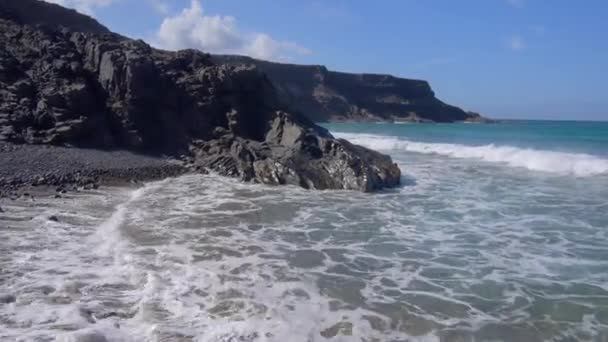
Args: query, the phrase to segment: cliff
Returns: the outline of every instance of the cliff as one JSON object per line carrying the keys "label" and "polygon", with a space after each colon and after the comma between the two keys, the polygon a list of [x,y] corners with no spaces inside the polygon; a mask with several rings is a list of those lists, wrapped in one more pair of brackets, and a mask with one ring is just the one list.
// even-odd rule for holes
{"label": "cliff", "polygon": [[38,25],[56,28],[62,26],[78,32],[103,34],[110,33],[110,30],[89,16],[81,14],[74,10],[65,8],[59,5],[42,1],[22,0],[0,0],[0,18],[7,18],[16,23],[22,25],[28,25],[33,26]]}
{"label": "cliff", "polygon": [[154,49],[142,41],[128,39],[108,31],[92,19],[61,7],[34,0],[1,0],[0,5],[0,139],[11,143],[55,145],[111,150],[122,149],[156,155],[184,156],[195,167],[246,180],[270,184],[295,184],[306,188],[327,189],[351,189],[371,191],[399,184],[401,172],[388,156],[333,138],[329,132],[280,103],[274,86],[256,66],[216,64],[209,55],[195,50],[172,52]]}
{"label": "cliff", "polygon": [[280,98],[285,105],[302,113],[312,120],[317,122],[334,121],[402,121],[435,122],[476,121],[483,120],[479,114],[467,112],[457,107],[446,104],[436,98],[434,93],[427,81],[398,78],[390,75],[368,74],[355,74],[330,71],[325,66],[275,63],[242,56],[216,55],[212,57],[217,63],[233,65],[255,65],[267,75],[277,89]]}

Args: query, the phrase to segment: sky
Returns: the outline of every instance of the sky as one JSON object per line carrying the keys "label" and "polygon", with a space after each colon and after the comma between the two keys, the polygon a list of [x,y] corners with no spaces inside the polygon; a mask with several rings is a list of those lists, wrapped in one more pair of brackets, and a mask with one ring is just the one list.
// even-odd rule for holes
{"label": "sky", "polygon": [[264,59],[301,64],[322,64],[333,70],[361,73],[386,73],[401,77],[428,80],[439,98],[448,103],[495,118],[608,120],[608,1],[602,0],[350,0],[46,0],[77,9],[94,17],[112,30],[131,37],[144,39],[153,46],[168,49],[195,48],[208,52],[242,54]]}

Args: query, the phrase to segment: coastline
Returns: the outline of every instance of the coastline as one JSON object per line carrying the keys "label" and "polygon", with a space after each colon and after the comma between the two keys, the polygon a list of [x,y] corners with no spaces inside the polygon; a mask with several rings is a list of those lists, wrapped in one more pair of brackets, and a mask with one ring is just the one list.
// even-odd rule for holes
{"label": "coastline", "polygon": [[[0,312],[8,323],[0,338],[85,340],[91,338],[113,341],[195,338],[213,340],[272,334],[272,340],[285,341],[290,336],[322,336],[317,339],[361,337],[383,340],[395,336],[405,339],[454,340],[503,340],[508,336],[541,341],[536,337],[605,336],[604,309],[596,299],[607,294],[602,240],[605,236],[606,178],[555,174],[559,167],[569,168],[563,160],[542,172],[489,160],[411,151],[398,144],[384,144],[382,149],[407,168],[408,186],[374,195],[351,191],[306,191],[300,188],[251,184],[217,174],[184,176],[144,185],[121,178],[117,188],[103,180],[100,190],[77,190],[56,196],[54,188],[36,187],[51,194],[0,201],[2,232],[0,250],[4,281],[0,289]],[[121,165],[158,166],[145,155],[28,145],[17,152],[22,164],[63,165],[67,159],[113,168],[116,164],[103,164],[105,154],[121,155]],[[370,125],[366,128],[388,139],[404,126]],[[486,127],[454,124],[444,135],[463,129],[486,133]],[[373,142],[364,130],[351,142],[369,146]],[[3,162],[0,173],[14,166]],[[430,126],[418,125],[413,130],[427,130]],[[536,292],[555,294],[536,297]],[[501,134],[489,134],[495,141]]]}

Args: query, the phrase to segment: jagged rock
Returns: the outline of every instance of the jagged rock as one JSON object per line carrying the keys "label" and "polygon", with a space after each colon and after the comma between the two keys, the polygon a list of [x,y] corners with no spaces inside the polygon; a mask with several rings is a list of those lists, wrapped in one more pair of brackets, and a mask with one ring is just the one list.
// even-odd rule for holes
{"label": "jagged rock", "polygon": [[67,9],[57,5],[40,1],[36,2],[29,0],[2,0],[2,5],[0,8],[0,16],[4,17],[9,16],[21,24],[34,25],[48,25],[57,26],[62,25],[81,32],[100,33],[109,33],[109,30],[88,16],[76,13],[76,11]]}
{"label": "jagged rock", "polygon": [[[351,189],[371,191],[399,184],[400,170],[389,157],[332,137],[330,133],[282,104],[273,85],[259,68],[251,65],[217,65],[208,54],[193,50],[173,52],[154,49],[142,41],[128,39],[96,26],[91,18],[80,18],[78,13],[36,0],[0,1],[0,46],[0,68],[11,72],[0,78],[0,113],[7,113],[0,134],[3,139],[16,143],[62,145],[103,149],[126,149],[156,155],[182,156],[186,153],[197,169],[209,169],[224,175],[270,184],[293,184],[315,189]],[[94,188],[98,182],[76,176],[57,181],[55,186],[69,181],[80,187]],[[44,11],[52,11],[68,27],[58,27],[55,20],[44,21]],[[26,9],[36,12],[31,19]]]}

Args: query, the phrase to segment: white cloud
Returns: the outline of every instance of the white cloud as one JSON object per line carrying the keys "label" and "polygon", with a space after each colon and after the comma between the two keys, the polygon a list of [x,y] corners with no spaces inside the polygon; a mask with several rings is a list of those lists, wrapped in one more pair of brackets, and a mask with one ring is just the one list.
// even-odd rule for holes
{"label": "white cloud", "polygon": [[245,44],[242,48],[242,53],[261,59],[268,59],[289,60],[290,58],[287,54],[294,53],[300,55],[308,55],[312,53],[310,50],[295,43],[287,41],[278,41],[266,34],[262,33],[258,33],[251,36],[251,41],[245,43]]}
{"label": "white cloud", "polygon": [[306,55],[312,52],[308,49],[290,41],[279,41],[264,33],[255,33],[241,32],[238,28],[236,18],[231,16],[205,15],[199,0],[191,0],[191,5],[175,16],[165,17],[155,37],[155,45],[167,49],[173,50],[187,48],[196,48],[208,52],[230,54],[243,54],[262,59],[279,60],[289,60],[294,55]]}
{"label": "white cloud", "polygon": [[526,48],[525,44],[523,40],[520,36],[513,36],[509,38],[508,42],[508,46],[511,50],[516,51],[520,51]]}
{"label": "white cloud", "polygon": [[89,15],[93,15],[96,8],[104,7],[109,5],[117,0],[45,0],[45,1],[61,5],[61,6],[73,8],[82,13],[88,14]]}
{"label": "white cloud", "polygon": [[243,44],[242,39],[237,31],[235,18],[230,16],[204,16],[200,1],[192,0],[190,8],[186,8],[178,15],[164,19],[157,34],[158,41],[164,48],[171,49],[189,48],[193,47],[219,51],[236,49]]}

